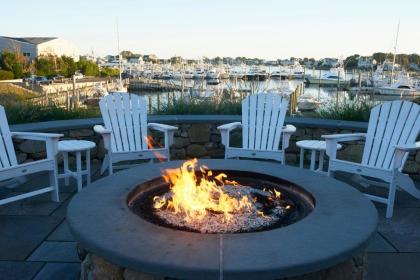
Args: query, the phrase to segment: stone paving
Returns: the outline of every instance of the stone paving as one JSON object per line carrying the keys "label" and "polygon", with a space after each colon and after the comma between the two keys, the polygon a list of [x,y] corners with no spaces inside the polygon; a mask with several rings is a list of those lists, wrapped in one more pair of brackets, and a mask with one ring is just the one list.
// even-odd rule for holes
{"label": "stone paving", "polygon": [[[69,280],[79,279],[80,265],[76,249],[76,244],[70,232],[65,218],[67,206],[76,190],[75,183],[71,179],[71,185],[67,188],[60,181],[60,202],[56,203],[49,200],[49,194],[39,196],[5,205],[0,206],[0,279],[9,280],[15,279],[22,280],[28,279],[45,280],[52,279]],[[397,192],[396,205],[393,219],[385,219],[385,206],[376,204],[379,214],[379,224],[378,231],[368,248],[368,268],[367,279],[371,280],[376,279],[402,279],[407,280],[420,278],[420,200],[416,200],[403,192]],[[33,175],[24,185],[14,189],[0,188],[0,197],[35,188],[47,180],[46,174]],[[98,166],[94,165],[92,169],[94,179],[99,178]],[[372,192],[378,193],[385,190],[372,189]],[[345,176],[339,175],[340,180],[346,180]],[[420,187],[419,180],[416,185]]]}

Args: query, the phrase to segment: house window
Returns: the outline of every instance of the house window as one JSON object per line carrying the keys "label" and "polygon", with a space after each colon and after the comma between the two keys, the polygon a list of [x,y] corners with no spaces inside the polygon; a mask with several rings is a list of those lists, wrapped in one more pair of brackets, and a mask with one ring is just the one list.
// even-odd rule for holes
{"label": "house window", "polygon": [[23,56],[28,57],[30,57],[30,53],[28,53],[25,52],[24,51]]}

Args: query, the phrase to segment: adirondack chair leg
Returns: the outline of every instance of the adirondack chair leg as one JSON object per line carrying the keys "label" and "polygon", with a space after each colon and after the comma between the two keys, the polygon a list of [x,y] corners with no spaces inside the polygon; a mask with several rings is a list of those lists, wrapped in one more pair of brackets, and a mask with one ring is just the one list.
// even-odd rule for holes
{"label": "adirondack chair leg", "polygon": [[396,187],[396,183],[395,176],[394,176],[390,183],[388,196],[387,201],[386,218],[390,218],[393,216],[393,212],[395,197]]}
{"label": "adirondack chair leg", "polygon": [[300,155],[299,164],[300,168],[303,168],[304,158],[304,150],[302,147],[300,150]]}
{"label": "adirondack chair leg", "polygon": [[318,171],[323,171],[324,159],[324,151],[320,151],[319,160],[318,167]]}
{"label": "adirondack chair leg", "polygon": [[106,154],[102,163],[101,170],[101,175],[104,174],[105,170],[107,170],[109,167],[109,175],[113,174],[112,173],[112,164],[109,154],[110,153]]}
{"label": "adirondack chair leg", "polygon": [[90,154],[90,150],[87,150],[86,153],[86,164],[87,176],[86,174],[87,178],[87,185],[88,187],[91,183],[91,169]]}
{"label": "adirondack chair leg", "polygon": [[77,185],[78,191],[81,191],[82,189],[82,176],[81,171],[82,167],[81,158],[81,152],[79,151],[77,152],[76,153],[76,161],[77,179]]}
{"label": "adirondack chair leg", "polygon": [[113,173],[113,168],[112,157],[110,153],[108,153],[108,167],[109,175],[112,175]]}
{"label": "adirondack chair leg", "polygon": [[313,171],[315,170],[316,152],[315,150],[314,150],[311,151],[311,155],[310,170]]}
{"label": "adirondack chair leg", "polygon": [[[66,174],[68,172],[69,168],[68,154],[67,152],[63,152],[64,169],[64,173]],[[64,182],[65,180],[65,186],[69,186],[69,177],[65,177]]]}
{"label": "adirondack chair leg", "polygon": [[50,186],[53,186],[54,188],[54,189],[51,193],[51,200],[55,202],[59,202],[59,191],[58,182],[57,169],[56,165],[53,171],[52,169],[49,173],[49,180]]}

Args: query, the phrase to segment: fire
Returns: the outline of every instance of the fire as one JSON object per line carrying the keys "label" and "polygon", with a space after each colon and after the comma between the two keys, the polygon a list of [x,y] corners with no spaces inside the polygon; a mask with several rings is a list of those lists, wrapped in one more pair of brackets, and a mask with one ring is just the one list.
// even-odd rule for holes
{"label": "fire", "polygon": [[249,211],[253,208],[253,204],[247,196],[243,195],[233,196],[227,193],[224,189],[224,184],[233,185],[240,185],[236,182],[227,180],[227,175],[223,173],[213,176],[213,172],[203,165],[200,168],[201,175],[199,179],[194,171],[197,164],[197,158],[184,163],[180,168],[175,169],[165,170],[164,178],[166,182],[170,183],[170,191],[167,196],[160,196],[154,197],[154,208],[159,209],[165,207],[173,211],[184,215],[184,221],[189,222],[195,220],[201,220],[206,216],[209,211],[219,214],[223,214],[225,220],[228,221],[232,218],[232,214],[238,212]]}

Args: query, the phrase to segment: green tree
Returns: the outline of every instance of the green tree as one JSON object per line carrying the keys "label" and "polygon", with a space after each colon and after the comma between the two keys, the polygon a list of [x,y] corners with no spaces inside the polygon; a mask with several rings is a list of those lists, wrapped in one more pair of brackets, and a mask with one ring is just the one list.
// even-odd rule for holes
{"label": "green tree", "polygon": [[134,56],[134,54],[130,51],[124,50],[126,51],[121,51],[120,53],[123,58],[126,58]]}
{"label": "green tree", "polygon": [[119,76],[119,69],[107,67],[100,69],[100,76],[103,77],[114,77]]}
{"label": "green tree", "polygon": [[74,62],[73,58],[65,56],[61,56],[62,66],[60,70],[60,74],[66,77],[70,77],[75,73],[77,69],[75,61]]}
{"label": "green tree", "polygon": [[1,58],[0,65],[3,70],[12,72],[15,79],[16,78],[22,78],[24,75],[24,65],[25,61],[21,59],[21,58],[18,53],[7,50],[4,50],[1,56]]}
{"label": "green tree", "polygon": [[52,76],[57,74],[57,70],[55,57],[51,56],[40,56],[42,57],[38,57],[35,61],[35,74],[39,76],[48,76],[46,77]]}
{"label": "green tree", "polygon": [[378,64],[382,64],[385,60],[386,59],[392,57],[392,54],[390,53],[377,52],[372,55],[373,59],[377,61]]}
{"label": "green tree", "polygon": [[9,71],[3,70],[0,69],[0,80],[9,80],[14,78],[14,76],[13,72]]}
{"label": "green tree", "polygon": [[358,60],[360,56],[357,54],[353,54],[355,55],[350,56],[345,59],[344,64],[345,68],[350,69],[357,68],[358,64]]}
{"label": "green tree", "polygon": [[420,65],[420,55],[416,54],[410,54],[409,57],[409,61],[410,63],[414,63],[418,65]]}
{"label": "green tree", "polygon": [[85,76],[99,76],[100,73],[99,68],[97,64],[91,61],[82,59],[84,60],[79,60],[77,63],[77,69],[82,72]]}

